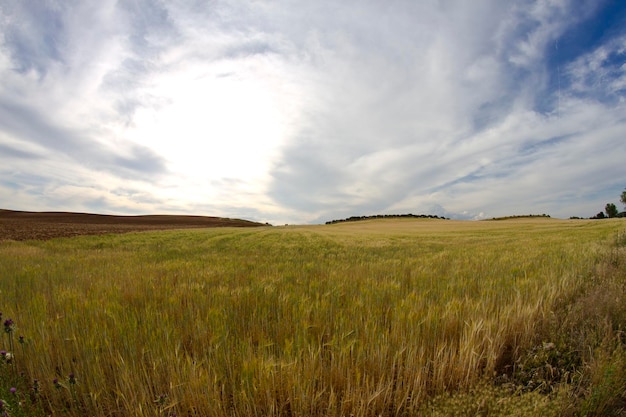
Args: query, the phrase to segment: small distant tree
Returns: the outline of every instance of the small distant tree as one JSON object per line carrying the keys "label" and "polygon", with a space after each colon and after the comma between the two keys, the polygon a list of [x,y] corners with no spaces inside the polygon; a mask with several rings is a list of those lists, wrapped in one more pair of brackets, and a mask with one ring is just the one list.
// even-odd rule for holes
{"label": "small distant tree", "polygon": [[594,215],[593,219],[604,219],[605,217],[604,212],[599,212],[595,217]]}
{"label": "small distant tree", "polygon": [[620,197],[620,201],[626,206],[626,190],[624,191],[623,191]]}
{"label": "small distant tree", "polygon": [[605,211],[608,217],[611,218],[617,217],[618,213],[618,210],[615,204],[611,203],[607,203],[605,207]]}

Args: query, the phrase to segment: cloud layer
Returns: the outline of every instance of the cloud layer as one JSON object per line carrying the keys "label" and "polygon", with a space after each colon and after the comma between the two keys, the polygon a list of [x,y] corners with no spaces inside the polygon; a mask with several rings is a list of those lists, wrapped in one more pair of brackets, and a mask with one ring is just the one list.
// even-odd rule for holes
{"label": "cloud layer", "polygon": [[199,2],[103,1],[96,7],[78,2],[0,2],[0,198],[3,207],[28,210],[70,210],[115,213],[189,213],[240,217],[273,222],[318,222],[354,215],[407,212],[474,218],[542,212],[561,217],[593,215],[617,197],[625,185],[626,117],[626,12],[612,2],[551,0],[505,2],[497,1],[358,2],[230,1]]}

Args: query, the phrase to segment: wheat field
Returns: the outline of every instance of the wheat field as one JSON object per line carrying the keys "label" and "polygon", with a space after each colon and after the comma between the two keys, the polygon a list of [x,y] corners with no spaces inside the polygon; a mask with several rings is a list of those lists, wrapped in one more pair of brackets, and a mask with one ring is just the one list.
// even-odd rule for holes
{"label": "wheat field", "polygon": [[9,415],[142,416],[344,416],[531,415],[602,415],[606,410],[617,413],[626,402],[624,341],[625,301],[624,223],[620,220],[558,220],[541,218],[478,222],[422,219],[372,220],[331,225],[185,230],[69,238],[44,241],[0,242],[0,308],[4,329],[0,346],[5,352],[0,368],[0,397]]}

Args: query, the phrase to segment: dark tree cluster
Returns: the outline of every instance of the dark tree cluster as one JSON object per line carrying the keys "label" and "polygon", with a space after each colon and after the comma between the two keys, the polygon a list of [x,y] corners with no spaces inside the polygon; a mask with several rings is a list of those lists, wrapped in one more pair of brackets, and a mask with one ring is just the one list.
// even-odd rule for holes
{"label": "dark tree cluster", "polygon": [[[607,203],[604,212],[601,211],[590,219],[594,219],[615,218],[618,217],[626,217],[626,212],[619,212],[615,204],[613,203]],[[620,196],[620,200],[622,204],[626,205],[626,189]]]}
{"label": "dark tree cluster", "polygon": [[349,222],[365,220],[376,219],[401,218],[424,218],[437,219],[448,220],[447,218],[434,215],[427,215],[423,214],[417,215],[409,213],[410,214],[383,214],[367,216],[353,216],[345,219],[333,220],[326,222],[326,224],[334,224],[344,222]]}
{"label": "dark tree cluster", "polygon": [[533,218],[550,218],[551,216],[547,214],[543,213],[545,214],[536,214],[520,215],[516,215],[500,217],[495,217],[488,220],[508,220],[512,219]]}

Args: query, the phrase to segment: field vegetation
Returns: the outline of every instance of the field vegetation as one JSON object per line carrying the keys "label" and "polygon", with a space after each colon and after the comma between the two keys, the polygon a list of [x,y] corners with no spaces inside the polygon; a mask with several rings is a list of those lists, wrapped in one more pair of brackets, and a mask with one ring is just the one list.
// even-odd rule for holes
{"label": "field vegetation", "polygon": [[0,343],[0,411],[7,415],[134,416],[497,416],[623,415],[626,399],[626,238],[623,221],[559,220],[540,218],[479,222],[404,218],[370,220],[315,226],[201,229],[74,237],[40,241],[0,241],[0,309],[4,326]]}
{"label": "field vegetation", "polygon": [[103,234],[124,233],[140,231],[216,227],[253,227],[264,226],[262,224],[244,220],[203,216],[175,215],[158,215],[124,216],[64,212],[31,212],[0,209],[0,240],[45,240],[53,238]]}

